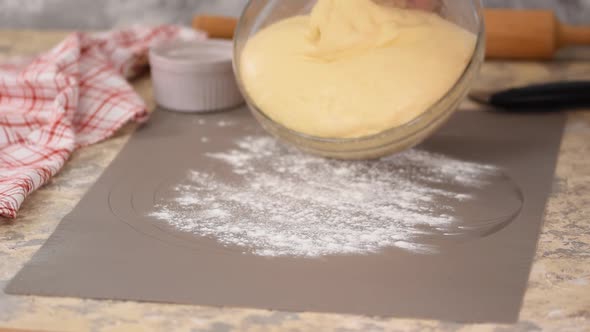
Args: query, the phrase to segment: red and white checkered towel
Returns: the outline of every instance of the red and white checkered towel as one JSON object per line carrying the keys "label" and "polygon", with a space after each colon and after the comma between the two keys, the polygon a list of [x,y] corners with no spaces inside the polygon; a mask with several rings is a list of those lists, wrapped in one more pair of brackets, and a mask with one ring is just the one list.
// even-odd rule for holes
{"label": "red and white checkered towel", "polygon": [[24,67],[12,64],[0,65],[0,216],[14,218],[26,196],[44,184],[60,170],[73,151],[77,148],[98,142],[110,136],[127,121],[145,121],[148,116],[145,104],[125,79],[136,71],[139,65],[145,65],[146,53],[152,44],[177,37],[183,29],[175,26],[162,26],[157,28],[135,27],[124,30],[98,34],[74,33],[48,52],[37,57]]}

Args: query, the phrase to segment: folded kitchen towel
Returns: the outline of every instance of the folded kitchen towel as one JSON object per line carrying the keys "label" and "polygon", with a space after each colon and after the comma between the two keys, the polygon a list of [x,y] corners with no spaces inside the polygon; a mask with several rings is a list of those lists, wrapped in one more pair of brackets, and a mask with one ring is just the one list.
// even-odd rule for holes
{"label": "folded kitchen towel", "polygon": [[[126,80],[145,64],[149,47],[156,43],[176,38],[189,30],[176,26],[138,27],[103,33],[73,33],[53,49],[34,58],[29,63],[22,65],[8,64],[0,66],[0,216],[14,219],[21,204],[29,194],[44,184],[59,171],[75,149],[98,142],[110,136],[125,123],[131,120],[140,122],[147,120],[148,114],[145,104]],[[203,34],[193,33],[192,38],[205,38]]]}

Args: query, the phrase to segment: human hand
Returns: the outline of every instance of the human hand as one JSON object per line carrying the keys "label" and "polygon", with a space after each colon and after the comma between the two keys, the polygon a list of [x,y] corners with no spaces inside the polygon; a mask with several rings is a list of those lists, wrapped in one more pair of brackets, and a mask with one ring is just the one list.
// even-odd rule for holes
{"label": "human hand", "polygon": [[409,0],[407,6],[408,4],[408,7],[420,9],[430,11],[434,11],[438,10],[441,4],[441,0]]}

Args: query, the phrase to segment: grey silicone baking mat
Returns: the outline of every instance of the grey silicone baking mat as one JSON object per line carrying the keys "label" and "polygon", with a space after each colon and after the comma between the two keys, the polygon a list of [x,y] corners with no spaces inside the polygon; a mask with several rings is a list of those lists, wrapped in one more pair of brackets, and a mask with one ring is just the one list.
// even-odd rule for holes
{"label": "grey silicone baking mat", "polygon": [[157,110],[149,123],[135,133],[123,150],[70,214],[65,217],[51,237],[9,284],[5,292],[14,294],[145,301],[297,311],[327,312],[471,322],[515,322],[518,317],[543,219],[544,207],[551,189],[565,118],[564,114],[520,114],[473,112],[459,112],[435,135],[414,150],[378,161],[344,162],[311,157],[268,137],[244,108],[232,112],[204,115],[182,114]]}

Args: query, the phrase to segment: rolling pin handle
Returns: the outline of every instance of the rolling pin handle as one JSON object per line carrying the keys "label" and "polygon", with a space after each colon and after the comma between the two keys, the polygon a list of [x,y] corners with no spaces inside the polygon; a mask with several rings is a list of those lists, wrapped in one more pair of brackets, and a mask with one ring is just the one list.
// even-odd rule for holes
{"label": "rolling pin handle", "polygon": [[192,24],[193,28],[206,32],[210,38],[233,39],[233,38],[237,24],[237,19],[232,17],[219,16],[203,15],[198,15],[193,18]]}
{"label": "rolling pin handle", "polygon": [[558,44],[562,47],[569,46],[573,46],[590,45],[590,27],[581,27],[565,24],[559,25],[558,34]]}

